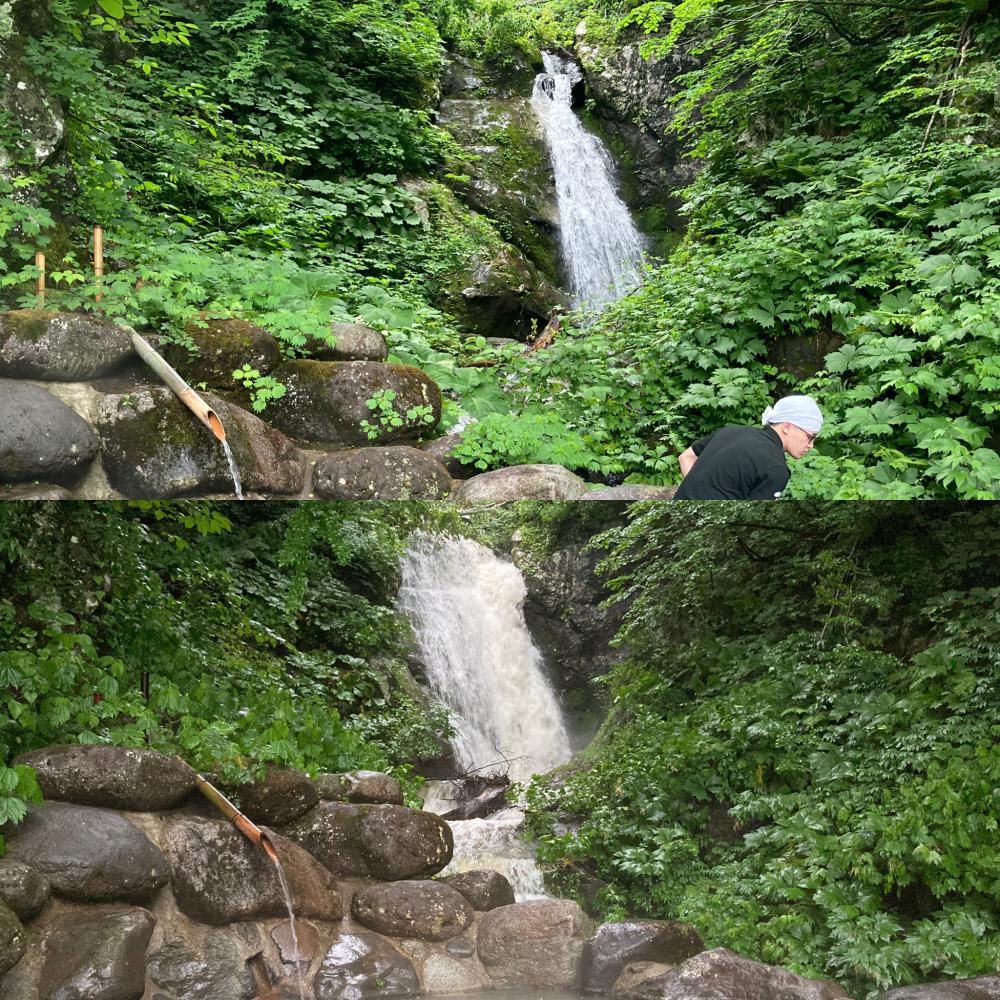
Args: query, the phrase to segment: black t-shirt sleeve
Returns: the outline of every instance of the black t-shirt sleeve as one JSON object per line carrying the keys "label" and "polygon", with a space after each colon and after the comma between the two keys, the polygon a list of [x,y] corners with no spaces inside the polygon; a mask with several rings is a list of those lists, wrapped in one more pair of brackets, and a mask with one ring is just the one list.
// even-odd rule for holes
{"label": "black t-shirt sleeve", "polygon": [[790,477],[790,470],[785,466],[774,465],[768,469],[763,478],[753,488],[748,495],[748,499],[757,500],[773,500],[778,499],[786,486]]}
{"label": "black t-shirt sleeve", "polygon": [[714,436],[716,432],[712,432],[712,433],[701,438],[694,442],[691,447],[696,456],[699,456]]}

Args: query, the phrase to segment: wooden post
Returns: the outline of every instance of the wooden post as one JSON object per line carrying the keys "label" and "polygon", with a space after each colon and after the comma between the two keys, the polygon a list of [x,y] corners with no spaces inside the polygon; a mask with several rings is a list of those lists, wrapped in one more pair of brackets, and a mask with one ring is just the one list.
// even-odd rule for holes
{"label": "wooden post", "polygon": [[44,304],[45,297],[46,275],[46,270],[45,254],[40,251],[35,254],[35,265],[38,270],[37,285],[36,287],[40,305]]}
{"label": "wooden post", "polygon": [[103,230],[101,226],[94,226],[94,244],[93,255],[94,269],[96,284],[96,301],[100,302],[103,296],[102,289],[102,278],[104,274],[104,253]]}

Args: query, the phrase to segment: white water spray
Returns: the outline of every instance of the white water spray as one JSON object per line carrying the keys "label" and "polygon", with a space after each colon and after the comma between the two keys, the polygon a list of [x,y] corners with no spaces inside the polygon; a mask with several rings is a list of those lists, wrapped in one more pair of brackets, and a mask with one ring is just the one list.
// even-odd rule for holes
{"label": "white water spray", "polygon": [[573,86],[583,78],[578,65],[551,53],[543,53],[545,72],[536,76],[531,104],[542,125],[554,170],[560,220],[560,243],[574,305],[598,310],[641,284],[644,241],[616,190],[613,161],[600,140],[585,129],[571,106]]}
{"label": "white water spray", "polygon": [[536,773],[550,770],[570,757],[570,743],[555,696],[542,671],[542,658],[527,629],[521,607],[527,591],[518,568],[472,540],[417,533],[403,562],[399,604],[411,621],[433,694],[451,709],[456,733],[452,744],[459,765],[465,770],[506,771],[508,760],[511,780],[524,780]]}

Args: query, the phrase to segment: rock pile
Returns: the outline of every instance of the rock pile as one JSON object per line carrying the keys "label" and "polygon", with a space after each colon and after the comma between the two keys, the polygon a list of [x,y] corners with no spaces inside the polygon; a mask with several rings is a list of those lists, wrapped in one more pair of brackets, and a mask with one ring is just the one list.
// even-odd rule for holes
{"label": "rock pile", "polygon": [[[322,349],[317,359],[283,361],[277,341],[263,329],[241,320],[210,321],[189,331],[195,352],[163,344],[163,353],[221,419],[242,486],[247,495],[352,500],[407,499],[435,500],[449,497],[465,505],[514,499],[578,499],[588,492],[586,482],[560,466],[518,466],[472,477],[462,484],[452,479],[475,471],[450,459],[447,451],[461,440],[455,435],[445,449],[429,438],[441,418],[442,396],[438,386],[419,368],[386,363],[386,343],[377,331],[355,324],[333,324],[334,346]],[[111,322],[89,315],[24,310],[0,313],[0,499],[164,499],[178,496],[234,496],[235,485],[229,461],[216,439],[134,354],[130,336]],[[267,405],[263,419],[249,411],[249,390],[239,389],[231,374],[247,362],[284,385],[287,392]],[[602,499],[633,499],[602,489]]]}
{"label": "rock pile", "polygon": [[193,791],[195,775],[184,763],[151,751],[95,746],[59,746],[24,755],[18,762],[34,767],[47,801],[32,807],[23,823],[3,829],[9,852],[0,862],[0,995],[7,1000],[199,1000],[297,996],[300,974],[308,1000],[358,1000],[515,987],[568,988],[620,993],[638,1000],[709,1000],[724,994],[748,1000],[832,1000],[846,995],[837,987],[755,963],[721,949],[706,952],[693,928],[672,922],[628,921],[596,927],[576,903],[558,898],[515,902],[510,886],[497,872],[471,872],[434,880],[452,858],[452,831],[440,817],[401,806],[401,788],[390,776],[369,772],[309,777],[274,767],[258,783],[235,790],[246,816],[257,822],[272,821],[266,831],[278,854],[296,917],[293,939],[279,872],[268,858]]}

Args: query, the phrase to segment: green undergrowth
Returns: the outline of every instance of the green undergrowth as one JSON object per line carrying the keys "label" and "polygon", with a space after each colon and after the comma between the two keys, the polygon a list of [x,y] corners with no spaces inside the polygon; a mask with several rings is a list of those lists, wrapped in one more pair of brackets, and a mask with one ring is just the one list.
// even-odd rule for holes
{"label": "green undergrowth", "polygon": [[618,640],[628,644],[629,657],[604,680],[611,713],[587,760],[530,792],[529,821],[553,887],[569,893],[604,884],[596,905],[606,918],[630,915],[688,920],[710,946],[725,946],[753,958],[840,982],[858,999],[893,985],[993,973],[1000,959],[1000,914],[996,890],[1000,873],[996,809],[1000,764],[995,706],[1000,690],[996,573],[991,570],[1000,530],[993,508],[945,504],[780,504],[762,518],[752,504],[638,505],[629,525],[599,539],[612,550],[604,569],[616,594],[633,600]]}
{"label": "green undergrowth", "polygon": [[0,523],[0,824],[19,821],[37,790],[30,771],[11,765],[16,755],[51,744],[72,743],[146,747],[177,756],[233,786],[260,774],[265,765],[292,767],[312,773],[367,768],[390,771],[402,778],[412,800],[416,787],[410,762],[437,755],[450,727],[446,710],[426,703],[407,674],[403,654],[407,638],[393,609],[399,557],[412,527],[450,524],[448,511],[413,505],[259,503],[238,511],[206,502],[136,503],[3,504]]}

